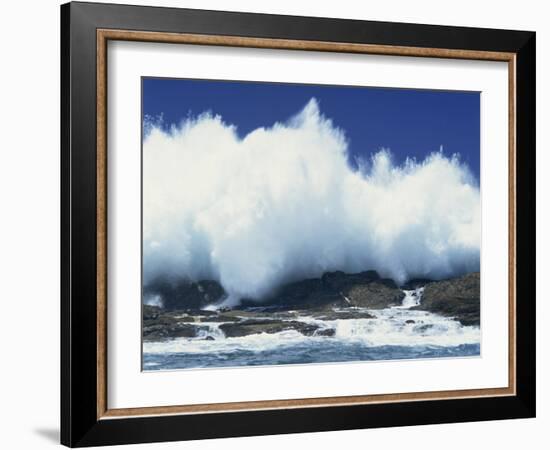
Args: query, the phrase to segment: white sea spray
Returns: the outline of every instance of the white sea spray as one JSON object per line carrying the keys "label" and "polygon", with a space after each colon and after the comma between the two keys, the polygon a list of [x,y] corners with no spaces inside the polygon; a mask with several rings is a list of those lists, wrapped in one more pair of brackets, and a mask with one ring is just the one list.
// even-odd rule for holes
{"label": "white sea spray", "polygon": [[208,113],[189,119],[167,131],[158,123],[149,123],[143,145],[143,244],[145,285],[157,277],[219,280],[233,302],[243,297],[262,299],[283,283],[321,275],[326,271],[340,270],[351,273],[372,269],[401,283],[411,278],[444,278],[479,269],[480,237],[480,192],[468,169],[456,155],[448,157],[438,151],[422,161],[407,160],[402,166],[393,165],[390,151],[380,150],[369,160],[360,160],[359,171],[349,165],[348,145],[343,131],[321,114],[318,102],[314,98],[294,118],[267,128],[259,128],[240,139],[235,127]]}

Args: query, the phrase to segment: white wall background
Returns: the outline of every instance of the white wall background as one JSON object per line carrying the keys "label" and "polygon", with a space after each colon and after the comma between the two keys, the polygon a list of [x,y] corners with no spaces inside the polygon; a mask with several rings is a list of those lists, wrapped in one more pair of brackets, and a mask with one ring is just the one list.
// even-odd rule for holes
{"label": "white wall background", "polygon": [[[57,445],[59,414],[59,47],[59,0],[28,0],[24,2],[7,2],[2,6],[0,92],[0,120],[2,137],[0,148],[0,274],[2,307],[0,317],[0,447],[8,449],[40,449]],[[533,30],[537,32],[537,164],[538,203],[537,226],[537,279],[544,280],[550,265],[544,254],[549,248],[548,234],[543,231],[550,228],[550,216],[546,194],[550,189],[550,180],[541,171],[549,162],[549,134],[547,125],[549,118],[549,86],[541,81],[549,78],[550,32],[545,4],[536,0],[488,2],[473,0],[450,3],[433,0],[388,0],[384,2],[271,0],[260,2],[252,0],[181,0],[147,1],[133,0],[129,3],[198,8],[438,24]],[[550,327],[544,325],[550,312],[542,282],[538,287],[538,419],[293,435],[145,445],[136,448],[215,450],[223,445],[226,449],[335,448],[381,448],[434,449],[497,448],[501,450],[523,448],[546,448],[550,423],[549,353],[546,345],[550,340]]]}

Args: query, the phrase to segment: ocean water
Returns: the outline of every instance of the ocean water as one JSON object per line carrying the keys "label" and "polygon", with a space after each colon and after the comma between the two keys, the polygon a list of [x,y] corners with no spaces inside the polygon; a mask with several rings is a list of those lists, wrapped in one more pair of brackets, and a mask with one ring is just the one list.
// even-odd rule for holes
{"label": "ocean water", "polygon": [[[403,305],[379,310],[372,310],[346,307],[346,311],[368,312],[377,318],[371,319],[366,318],[323,320],[313,317],[302,316],[298,320],[318,325],[321,333],[323,329],[335,329],[334,336],[305,336],[293,330],[272,334],[256,334],[242,337],[226,338],[219,328],[220,323],[200,323],[208,328],[195,338],[181,338],[160,342],[143,342],[143,371],[270,365],[364,361],[475,356],[480,354],[480,327],[463,326],[457,321],[427,312],[409,309],[421,301],[422,288],[406,291]],[[266,311],[266,318],[270,317]]]}

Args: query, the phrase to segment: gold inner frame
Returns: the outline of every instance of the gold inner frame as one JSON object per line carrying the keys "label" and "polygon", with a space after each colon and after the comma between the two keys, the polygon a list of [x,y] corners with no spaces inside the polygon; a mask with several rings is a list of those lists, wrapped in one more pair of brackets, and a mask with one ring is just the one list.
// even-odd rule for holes
{"label": "gold inner frame", "polygon": [[[516,395],[516,173],[515,169],[516,147],[515,139],[516,121],[516,53],[436,48],[428,48],[333,42],[258,38],[230,36],[169,33],[106,29],[97,29],[97,216],[97,420],[137,416],[209,413],[349,405],[430,400],[437,400],[482,397],[511,396]],[[509,297],[508,347],[509,351],[508,386],[501,388],[474,389],[331,397],[201,404],[109,409],[107,401],[107,206],[107,45],[108,40],[114,40],[259,48],[390,55],[395,56],[424,57],[499,61],[508,63],[509,85],[509,120],[508,127],[509,149],[509,201],[508,243],[509,249]]]}

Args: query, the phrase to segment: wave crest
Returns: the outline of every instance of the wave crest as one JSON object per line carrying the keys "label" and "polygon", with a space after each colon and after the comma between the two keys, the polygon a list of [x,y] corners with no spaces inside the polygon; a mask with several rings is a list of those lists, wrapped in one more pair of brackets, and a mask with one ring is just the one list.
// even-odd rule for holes
{"label": "wave crest", "polygon": [[159,278],[213,279],[219,281],[231,298],[265,298],[282,284],[337,270],[352,273],[373,269],[401,284],[411,278],[442,278],[479,270],[480,234],[480,195],[476,182],[457,156],[447,157],[440,152],[433,153],[423,161],[408,160],[402,165],[394,165],[389,150],[380,150],[368,160],[359,160],[355,170],[349,164],[348,146],[344,133],[320,112],[318,101],[312,99],[299,114],[284,123],[254,130],[242,139],[238,137],[236,127],[209,113],[185,120],[180,126],[165,130],[160,123],[149,122],[143,145],[143,244],[145,285]]}

